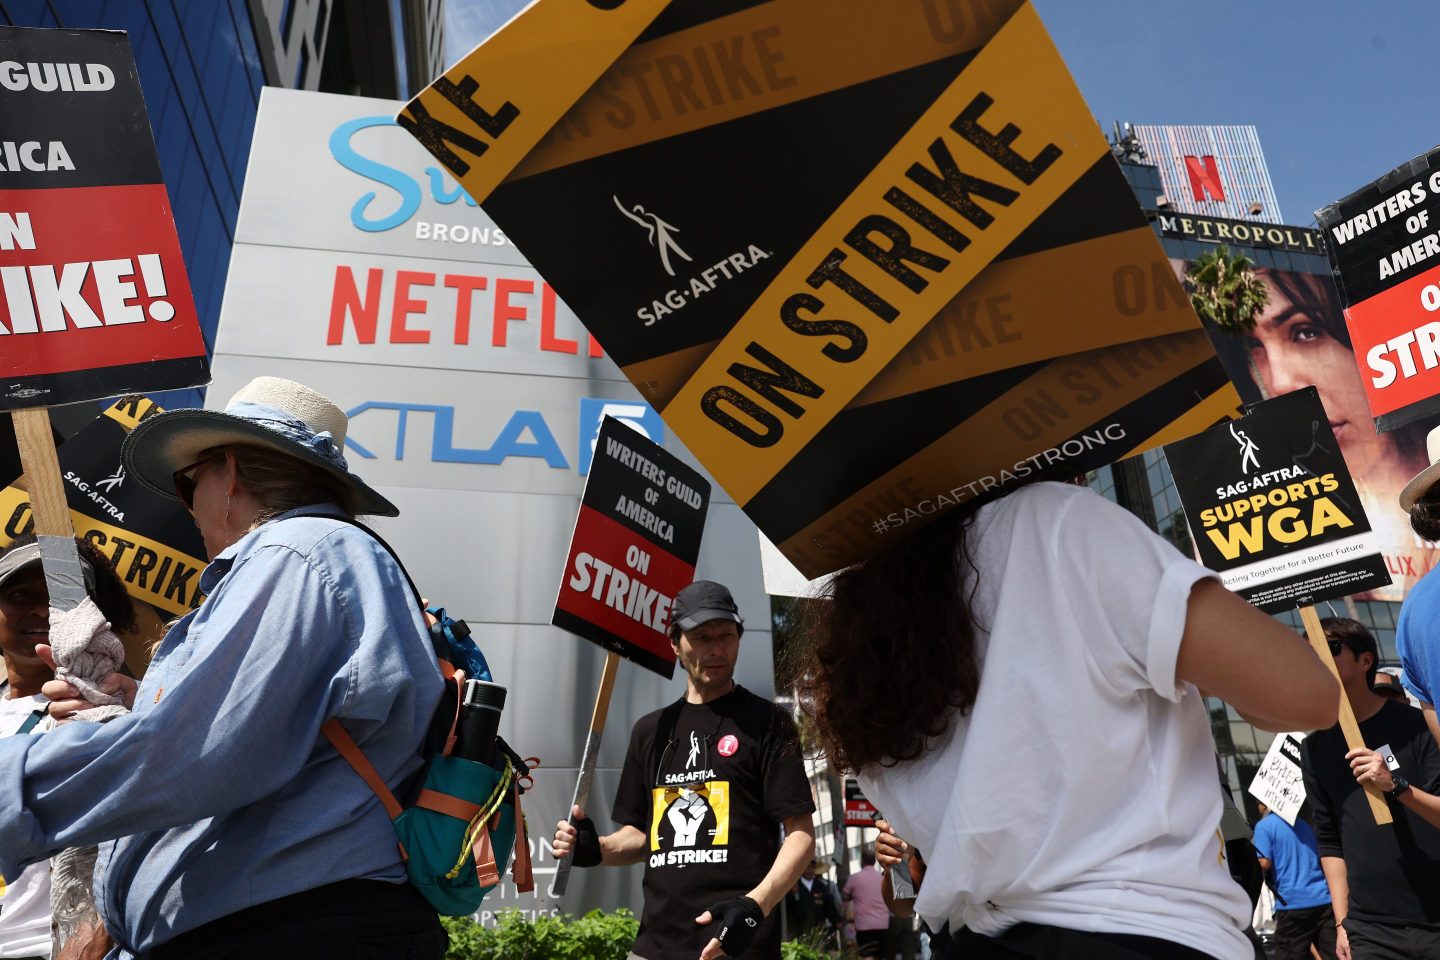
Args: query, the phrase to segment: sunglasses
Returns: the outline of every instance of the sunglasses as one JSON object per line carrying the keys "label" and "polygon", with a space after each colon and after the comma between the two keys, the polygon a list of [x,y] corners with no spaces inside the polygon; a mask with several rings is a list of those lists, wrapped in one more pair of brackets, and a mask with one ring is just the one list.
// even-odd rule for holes
{"label": "sunglasses", "polygon": [[211,454],[184,467],[174,472],[172,476],[177,495],[186,508],[193,511],[193,504],[197,483],[196,477],[202,467],[212,462],[223,458],[225,454]]}
{"label": "sunglasses", "polygon": [[1327,645],[1332,656],[1338,656],[1342,650],[1349,649],[1357,659],[1363,653],[1370,652],[1373,656],[1373,651],[1358,649],[1343,641],[1331,639],[1327,639]]}

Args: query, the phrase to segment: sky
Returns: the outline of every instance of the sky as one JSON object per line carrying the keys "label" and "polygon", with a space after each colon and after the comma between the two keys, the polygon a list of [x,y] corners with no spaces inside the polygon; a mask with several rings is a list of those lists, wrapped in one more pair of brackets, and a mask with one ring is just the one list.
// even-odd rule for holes
{"label": "sky", "polygon": [[[1108,133],[1114,120],[1138,123],[1255,124],[1286,223],[1309,225],[1317,208],[1347,195],[1440,142],[1440,85],[1435,78],[1435,49],[1440,37],[1440,3],[1428,0],[1032,0],[1097,119]],[[524,0],[446,0],[447,58],[453,62],[524,6]]]}

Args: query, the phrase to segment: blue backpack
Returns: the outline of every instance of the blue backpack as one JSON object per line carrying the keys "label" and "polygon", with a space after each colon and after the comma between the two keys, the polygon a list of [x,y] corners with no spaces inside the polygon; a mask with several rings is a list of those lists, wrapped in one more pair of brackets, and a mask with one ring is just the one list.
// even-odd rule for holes
{"label": "blue backpack", "polygon": [[375,793],[393,821],[409,880],[441,915],[458,916],[474,914],[487,893],[498,885],[514,852],[514,879],[519,892],[533,892],[534,882],[520,797],[532,783],[529,773],[539,760],[524,761],[498,736],[492,765],[452,755],[465,679],[492,680],[490,671],[465,622],[450,619],[441,607],[427,607],[400,560],[386,542],[362,523],[346,520],[372,536],[389,553],[405,577],[424,614],[444,682],[444,690],[424,742],[418,747],[425,764],[399,791],[406,802],[398,800],[336,717],[323,723],[321,732]]}

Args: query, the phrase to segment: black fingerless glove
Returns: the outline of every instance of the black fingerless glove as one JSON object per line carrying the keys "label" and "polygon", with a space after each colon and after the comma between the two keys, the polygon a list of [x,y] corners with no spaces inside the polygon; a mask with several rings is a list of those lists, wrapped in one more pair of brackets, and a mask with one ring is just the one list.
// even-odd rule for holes
{"label": "black fingerless glove", "polygon": [[572,861],[575,866],[585,868],[601,865],[602,855],[598,834],[593,821],[587,817],[571,820],[577,832],[572,857]]}
{"label": "black fingerless glove", "polygon": [[764,915],[758,903],[749,897],[738,897],[713,904],[707,909],[712,918],[712,930],[719,929],[711,935],[719,941],[724,952],[731,957],[736,957],[744,953],[754,939]]}

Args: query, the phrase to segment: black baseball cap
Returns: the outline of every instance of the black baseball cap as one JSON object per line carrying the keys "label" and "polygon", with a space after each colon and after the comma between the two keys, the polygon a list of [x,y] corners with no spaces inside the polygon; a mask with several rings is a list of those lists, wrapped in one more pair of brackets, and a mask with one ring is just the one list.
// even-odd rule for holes
{"label": "black baseball cap", "polygon": [[729,590],[724,585],[711,581],[695,581],[678,592],[672,605],[672,623],[682,630],[691,630],[705,623],[720,619],[734,621],[743,635],[743,619],[738,613],[738,608]]}

